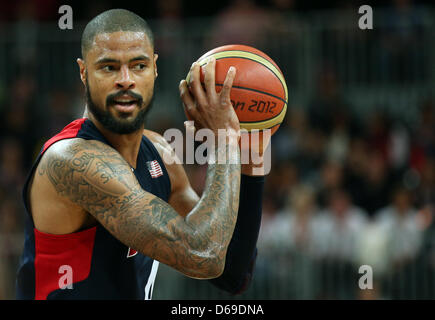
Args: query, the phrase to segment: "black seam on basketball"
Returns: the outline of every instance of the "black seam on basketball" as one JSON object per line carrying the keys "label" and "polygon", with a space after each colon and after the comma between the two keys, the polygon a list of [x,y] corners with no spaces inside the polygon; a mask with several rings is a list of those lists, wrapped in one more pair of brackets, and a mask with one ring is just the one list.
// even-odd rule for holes
{"label": "black seam on basketball", "polygon": [[[245,90],[252,91],[260,93],[271,96],[280,100],[280,101],[284,102],[284,105],[279,113],[275,116],[271,118],[263,120],[249,121],[243,121],[243,123],[256,123],[256,122],[260,123],[266,121],[272,120],[280,116],[283,112],[287,103],[284,99],[281,98],[266,92],[263,92],[259,90],[247,88],[239,86],[235,86],[233,85],[232,87]],[[214,84],[217,86],[223,86],[223,84]]]}
{"label": "black seam on basketball", "polygon": [[[279,81],[282,86],[284,93],[286,92],[284,85],[281,80],[275,73],[275,72],[266,65],[259,61],[251,59],[245,57],[235,56],[224,56],[226,57],[216,58],[216,61],[221,59],[232,58],[236,58],[248,60],[253,61],[260,64],[265,67],[272,72],[272,73]],[[261,56],[257,55],[258,56],[264,59],[269,62],[271,62]],[[252,53],[252,54],[256,55],[257,54]],[[241,50],[237,50],[238,51],[243,51]],[[231,51],[235,51],[235,50],[231,50]],[[247,52],[249,51],[245,51],[243,52]],[[277,71],[279,72],[278,68]],[[201,65],[202,66],[206,64]],[[226,51],[221,51],[224,52]],[[217,52],[220,53],[222,52]],[[252,52],[248,52],[250,53]],[[286,101],[285,103],[287,103]],[[281,74],[282,76],[282,73]]]}
{"label": "black seam on basketball", "polygon": [[[232,50],[225,50],[217,52],[204,56],[203,59],[211,55],[217,54],[223,52],[238,52],[236,51],[244,52],[255,55],[256,56],[266,60],[276,67],[279,72],[284,76],[281,70],[275,65],[271,61],[272,61],[274,61],[269,57],[267,58],[256,53],[250,51],[237,49],[238,50],[234,50],[234,49]],[[269,61],[269,59],[272,60],[270,61]],[[219,59],[221,59],[220,57]]]}
{"label": "black seam on basketball", "polygon": [[[227,57],[217,58],[215,59],[217,60],[229,58],[236,58],[248,60],[253,61],[262,65],[272,72],[272,73],[278,80],[282,87],[284,93],[284,95],[286,91],[284,85],[281,80],[275,73],[275,72],[266,65],[259,61],[252,59],[244,57],[236,56],[225,56]],[[264,57],[258,56],[260,57],[264,59]],[[240,49],[239,51],[241,51]],[[246,50],[245,52],[247,52]],[[265,60],[267,60],[266,58]],[[278,71],[279,73],[279,70]]]}
{"label": "black seam on basketball", "polygon": [[[232,85],[233,88],[243,89],[245,90],[252,91],[267,95],[275,98],[280,100],[281,101],[285,104],[287,104],[287,102],[285,100],[278,96],[271,94],[270,93],[255,89],[244,87],[240,86]],[[217,84],[217,83],[214,85],[222,87],[224,85],[222,84]]]}
{"label": "black seam on basketball", "polygon": [[[285,108],[284,106],[278,115],[277,113],[276,117],[275,115],[274,117],[262,120],[248,121],[240,121],[240,123],[247,123],[251,124],[256,123],[263,123],[263,122],[272,120],[277,118],[278,117],[284,112]],[[282,122],[281,120],[280,124]]]}

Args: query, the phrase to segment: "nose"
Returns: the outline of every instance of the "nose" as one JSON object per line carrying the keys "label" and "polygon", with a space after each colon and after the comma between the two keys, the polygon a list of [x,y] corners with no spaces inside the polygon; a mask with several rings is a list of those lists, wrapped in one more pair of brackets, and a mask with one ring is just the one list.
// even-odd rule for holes
{"label": "nose", "polygon": [[117,79],[115,83],[117,88],[119,89],[126,90],[133,89],[135,86],[135,81],[131,78],[130,71],[128,67],[129,66],[122,66],[120,70],[120,75],[119,79]]}

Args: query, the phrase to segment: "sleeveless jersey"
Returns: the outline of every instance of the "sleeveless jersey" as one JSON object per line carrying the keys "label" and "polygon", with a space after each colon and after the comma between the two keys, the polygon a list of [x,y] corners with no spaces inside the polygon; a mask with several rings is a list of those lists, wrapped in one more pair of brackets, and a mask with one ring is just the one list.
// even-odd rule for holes
{"label": "sleeveless jersey", "polygon": [[[47,234],[36,229],[33,222],[27,197],[29,184],[35,170],[43,154],[52,144],[63,139],[78,138],[90,140],[96,140],[111,145],[88,118],[82,118],[74,121],[68,125],[58,134],[45,143],[31,170],[23,189],[24,204],[27,212],[26,219],[24,249],[21,257],[16,279],[17,299],[151,299],[154,282],[158,268],[158,262],[126,246],[114,237],[100,224],[88,229],[69,234],[59,235]],[[137,160],[137,166],[134,173],[142,188],[168,202],[171,188],[168,173],[158,152],[150,140],[143,135]]]}

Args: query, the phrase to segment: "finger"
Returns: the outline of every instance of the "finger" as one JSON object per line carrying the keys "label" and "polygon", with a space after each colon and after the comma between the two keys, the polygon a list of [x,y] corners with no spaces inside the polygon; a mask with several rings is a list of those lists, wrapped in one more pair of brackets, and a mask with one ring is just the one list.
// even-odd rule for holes
{"label": "finger", "polygon": [[230,94],[236,72],[236,68],[232,66],[231,66],[228,71],[225,79],[223,85],[223,87],[220,93],[221,104],[224,105],[228,104],[229,101],[230,103]]}
{"label": "finger", "polygon": [[204,78],[205,86],[207,93],[208,97],[213,99],[217,96],[216,92],[215,83],[215,75],[216,59],[213,57],[211,57],[203,68],[204,70]]}
{"label": "finger", "polygon": [[183,104],[187,118],[192,120],[195,121],[195,125],[200,128],[205,126],[205,123],[201,115],[195,107],[191,108],[187,107],[183,102]]}
{"label": "finger", "polygon": [[195,122],[195,126],[199,128],[205,127],[205,123],[201,115],[196,108],[188,108],[185,106],[184,105],[186,114],[187,115],[189,119],[193,120]]}
{"label": "finger", "polygon": [[190,93],[189,89],[188,89],[186,80],[181,80],[179,84],[180,97],[182,101],[185,106],[194,106],[195,104],[194,100]]}
{"label": "finger", "polygon": [[196,121],[201,125],[205,124],[201,116],[196,107],[196,104],[188,89],[186,80],[181,80],[179,86],[180,94],[186,114],[190,118]]}
{"label": "finger", "polygon": [[186,121],[184,122],[184,126],[187,134],[188,131],[193,137],[195,134],[196,127],[195,129],[194,121]]}
{"label": "finger", "polygon": [[198,105],[198,106],[201,110],[202,108],[207,106],[207,100],[206,93],[205,93],[200,81],[200,65],[196,62],[192,65],[191,76],[192,77],[191,84],[192,92],[196,101],[197,101]]}

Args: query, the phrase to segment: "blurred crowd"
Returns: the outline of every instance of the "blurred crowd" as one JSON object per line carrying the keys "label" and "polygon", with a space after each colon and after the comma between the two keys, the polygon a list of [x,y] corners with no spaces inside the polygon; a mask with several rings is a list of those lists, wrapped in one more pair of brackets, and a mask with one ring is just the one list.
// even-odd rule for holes
{"label": "blurred crowd", "polygon": [[[381,109],[368,112],[363,119],[354,113],[354,102],[346,99],[340,82],[338,68],[332,63],[318,69],[317,76],[309,101],[301,106],[290,103],[288,113],[280,129],[272,138],[272,172],[267,176],[263,204],[263,220],[258,244],[260,253],[256,277],[271,277],[276,285],[282,284],[281,298],[396,298],[408,290],[420,291],[420,284],[428,286],[428,298],[435,298],[435,281],[431,286],[428,276],[435,271],[435,247],[432,243],[435,193],[435,102],[432,96],[422,97],[417,105],[411,106],[417,115],[417,121],[414,125]],[[81,116],[84,104],[83,90],[77,76],[75,85],[66,87],[54,82],[48,91],[41,88],[39,75],[32,59],[37,55],[37,47],[16,45],[16,61],[9,62],[18,70],[12,78],[0,78],[0,299],[14,299],[15,270],[22,249],[24,209],[20,194],[27,174],[43,143],[72,120]],[[213,27],[203,44],[204,49],[227,43],[242,43],[262,47],[267,34],[273,33],[278,40],[283,35],[288,39],[297,38],[298,19],[286,19],[282,13],[294,14],[293,9],[301,1],[283,0],[263,1],[261,7],[253,1],[234,0],[214,17]],[[393,2],[391,28],[384,33],[384,61],[380,64],[386,75],[393,66],[403,66],[414,53],[408,50],[413,40],[419,41],[417,27],[413,36],[407,33],[417,15],[408,9],[412,2],[408,0],[398,0]],[[159,1],[155,8],[155,19],[159,21],[156,40],[162,66],[158,78],[170,78],[176,71],[170,63],[178,64],[183,73],[189,67],[177,60],[178,43],[159,40],[159,32],[166,35],[181,26],[186,4],[182,0]],[[374,290],[355,290],[360,265],[371,265],[374,275]],[[180,127],[182,123],[177,112],[168,112],[165,118],[158,118],[150,123],[150,128],[161,131],[171,126]],[[194,189],[201,195],[205,177],[205,167],[188,165],[187,171]],[[298,62],[294,60],[285,40],[275,53],[288,59],[277,61],[287,76]],[[38,19],[36,7],[29,2],[18,1],[20,16],[31,25]],[[413,79],[405,69],[398,75],[405,83]],[[176,78],[171,88],[171,95],[177,99]],[[163,82],[160,86],[160,95],[170,91]],[[56,7],[58,1],[46,1],[46,7]],[[25,43],[33,35],[21,31]],[[406,282],[409,273],[417,278]],[[107,8],[95,5],[94,11]],[[288,88],[292,93],[292,79]]]}
{"label": "blurred crowd", "polygon": [[[305,255],[314,262],[345,268],[349,267],[348,279],[343,281],[356,288],[355,279],[359,265],[370,265],[377,280],[381,282],[410,265],[414,266],[421,253],[434,272],[433,252],[423,251],[423,245],[428,243],[425,238],[432,234],[435,193],[435,106],[432,100],[425,101],[419,106],[421,119],[417,130],[412,130],[400,123],[391,122],[385,114],[374,113],[365,123],[355,123],[345,110],[333,110],[325,107],[319,102],[339,97],[319,97],[314,98],[310,111],[290,110],[287,122],[272,139],[273,169],[267,180],[264,202],[263,222],[259,243],[264,253],[273,252],[274,256],[284,252]],[[292,272],[293,259],[282,259],[279,269]],[[318,110],[333,112],[322,119],[316,115]],[[328,288],[328,297],[338,298],[337,293]],[[356,297],[357,290],[340,297]],[[371,291],[375,298],[381,298],[383,293]],[[318,292],[308,297],[313,298],[325,293]],[[380,288],[382,283],[377,283],[376,288]]]}

